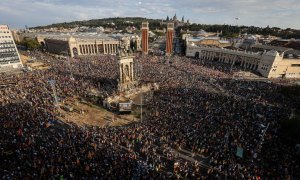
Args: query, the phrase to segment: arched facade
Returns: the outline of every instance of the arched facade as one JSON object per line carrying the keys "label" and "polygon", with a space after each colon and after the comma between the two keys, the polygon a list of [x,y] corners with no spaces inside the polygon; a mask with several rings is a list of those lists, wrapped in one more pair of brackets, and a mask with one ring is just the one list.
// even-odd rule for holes
{"label": "arched facade", "polygon": [[253,70],[257,70],[258,65],[260,61],[261,55],[256,54],[254,53],[244,52],[226,49],[218,48],[206,47],[202,46],[188,45],[186,50],[186,54],[187,56],[199,58],[201,60],[206,60],[217,61],[225,63],[227,63],[239,66],[248,69]]}

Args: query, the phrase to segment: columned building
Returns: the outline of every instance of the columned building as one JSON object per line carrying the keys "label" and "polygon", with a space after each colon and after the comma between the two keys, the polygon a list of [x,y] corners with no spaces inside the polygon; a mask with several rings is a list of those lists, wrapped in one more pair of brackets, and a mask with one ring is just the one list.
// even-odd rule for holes
{"label": "columned building", "polygon": [[198,46],[192,43],[187,45],[186,50],[186,56],[194,57],[200,60],[218,61],[240,67],[243,69],[251,70],[259,72],[263,77],[272,78],[300,78],[300,51],[291,50],[282,52],[274,50],[265,51],[261,52],[250,52],[233,50],[221,48],[213,47],[202,46]]}
{"label": "columned building", "polygon": [[147,22],[143,22],[142,25],[142,51],[144,54],[148,54],[148,48],[149,32],[149,23]]}
{"label": "columned building", "polygon": [[12,34],[7,25],[0,25],[0,72],[4,72],[9,71],[16,69],[21,69],[23,66],[14,41],[13,38]]}
{"label": "columned building", "polygon": [[174,29],[174,23],[168,23],[167,25],[166,40],[166,55],[171,55],[173,52],[173,45]]}
{"label": "columned building", "polygon": [[[116,55],[118,47],[122,42],[125,46],[126,50],[129,50],[130,48],[132,38],[139,42],[139,37],[134,37],[130,34],[115,34],[93,33],[71,32],[56,33],[58,32],[41,32],[37,33],[29,33],[21,35],[27,38],[37,39],[38,42],[43,46],[45,50],[51,53],[72,56],[70,57],[93,55],[105,54]],[[140,48],[136,45],[136,49]]]}
{"label": "columned building", "polygon": [[61,38],[55,37],[57,38],[46,38],[44,39],[47,51],[51,53],[68,55],[72,57],[89,55],[108,54],[114,55],[117,53],[118,45],[119,47],[121,41],[119,40],[105,38],[107,39],[84,39],[71,37],[65,38]]}
{"label": "columned building", "polygon": [[68,39],[68,45],[70,48],[70,55],[71,57],[84,55],[88,55],[107,54],[111,54],[115,55],[117,52],[118,47],[120,43],[120,41],[114,40],[99,40],[95,39],[95,40],[80,39],[76,39],[72,37]]}

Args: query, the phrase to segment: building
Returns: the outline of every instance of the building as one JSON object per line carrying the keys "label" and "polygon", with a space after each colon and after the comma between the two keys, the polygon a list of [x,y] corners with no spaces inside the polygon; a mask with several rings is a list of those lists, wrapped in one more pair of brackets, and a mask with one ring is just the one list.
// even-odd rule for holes
{"label": "building", "polygon": [[173,52],[173,46],[174,30],[174,23],[168,23],[167,27],[166,38],[166,55],[171,55]]}
{"label": "building", "polygon": [[257,44],[252,46],[251,50],[257,52],[261,52],[259,53],[265,52],[262,54],[268,54],[268,57],[264,56],[262,57],[261,61],[261,65],[258,70],[264,77],[273,78],[280,78],[278,77],[287,78],[300,78],[300,50],[295,50],[291,48],[281,47],[278,46],[262,45]]}
{"label": "building", "polygon": [[[261,51],[252,52],[254,51],[240,51],[227,49],[223,48],[203,46],[198,46],[193,43],[188,43],[186,49],[186,56],[193,57],[203,60],[219,61],[220,62],[231,64],[234,66],[238,66],[244,69],[255,71],[259,73],[264,77],[269,78],[300,78],[300,51],[296,50],[285,49],[280,49],[279,47],[275,50],[270,47],[261,46]],[[257,44],[254,48],[258,49]]]}
{"label": "building", "polygon": [[242,50],[246,50],[248,51],[250,47],[256,44],[258,44],[259,40],[258,42],[260,36],[259,35],[245,34],[247,33],[243,34],[241,39],[236,43],[235,44],[234,46],[237,48],[244,49]]}
{"label": "building", "polygon": [[130,46],[133,51],[141,51],[142,47],[141,46],[141,37],[137,35],[132,35],[130,40],[131,46]]}
{"label": "building", "polygon": [[19,69],[23,67],[21,60],[17,50],[15,42],[14,42],[12,34],[7,25],[0,25],[0,72],[4,72]]}
{"label": "building", "polygon": [[185,23],[185,20],[184,15],[181,19],[181,20],[178,19],[176,13],[175,14],[173,17],[174,18],[168,18],[169,16],[167,17],[166,21],[163,21],[162,19],[161,25],[167,25],[167,23],[172,23],[170,22],[174,23],[175,28],[176,27],[187,25],[191,24],[190,23],[189,18]]}
{"label": "building", "polygon": [[275,40],[274,40],[269,43],[268,44],[268,45],[277,46],[283,47],[290,48],[298,50],[300,50],[300,39],[277,39]]}
{"label": "building", "polygon": [[148,54],[148,50],[149,34],[149,23],[147,22],[143,22],[142,25],[142,51],[144,54]]}
{"label": "building", "polygon": [[[119,46],[121,42],[125,42],[127,51],[129,50],[131,42],[133,35],[125,34],[106,34],[102,33],[70,32],[66,33],[62,32],[63,33],[53,32],[40,32],[38,33],[33,33],[23,34],[23,37],[28,38],[32,38],[37,39],[38,42],[43,46],[45,50],[51,53],[57,54],[68,55],[72,57],[79,56],[91,55],[104,54],[116,54]],[[135,36],[134,37],[135,39],[139,39]]]}
{"label": "building", "polygon": [[20,35],[19,31],[17,30],[11,30],[12,35],[15,42],[21,42],[22,40],[19,35]]}
{"label": "building", "polygon": [[191,43],[191,42],[196,45],[200,46],[204,46],[219,47],[225,47],[232,46],[232,43],[230,41],[223,39],[219,39],[221,38],[214,36],[216,37],[193,37],[185,35],[181,36],[184,38],[185,38],[185,44]]}
{"label": "building", "polygon": [[118,40],[98,39],[82,39],[71,37],[67,38],[57,39],[47,38],[45,40],[45,44],[47,51],[51,53],[67,55],[73,57],[85,55],[109,54],[116,54],[118,48],[119,42]]}

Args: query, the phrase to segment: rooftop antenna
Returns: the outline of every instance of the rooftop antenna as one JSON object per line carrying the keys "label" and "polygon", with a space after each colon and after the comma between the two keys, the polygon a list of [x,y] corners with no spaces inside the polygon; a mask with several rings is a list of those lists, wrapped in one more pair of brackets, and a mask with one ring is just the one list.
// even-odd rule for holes
{"label": "rooftop antenna", "polygon": [[[141,89],[140,100],[140,120],[141,124],[143,120],[143,109],[142,111],[143,105],[143,92]],[[139,73],[139,80],[141,84],[142,73],[143,67],[142,68],[142,63],[141,61],[138,65]]]}

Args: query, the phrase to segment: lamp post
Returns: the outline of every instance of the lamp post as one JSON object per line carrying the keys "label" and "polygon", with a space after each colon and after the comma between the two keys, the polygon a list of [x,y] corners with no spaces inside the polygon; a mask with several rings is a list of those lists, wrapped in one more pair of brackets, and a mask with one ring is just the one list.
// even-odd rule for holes
{"label": "lamp post", "polygon": [[49,80],[48,82],[50,85],[51,86],[54,98],[54,106],[57,107],[58,105],[58,100],[55,87],[55,80]]}
{"label": "lamp post", "polygon": [[68,55],[67,57],[68,64],[69,66],[70,74],[70,78],[71,80],[75,80],[72,73],[71,65],[71,61]]}
{"label": "lamp post", "polygon": [[71,67],[71,62],[69,54],[69,49],[67,46],[65,51],[61,51],[61,53],[65,53],[66,57],[66,60],[68,64],[70,73],[70,78],[71,80],[75,80],[73,76],[72,70]]}
{"label": "lamp post", "polygon": [[[140,120],[142,124],[143,113],[143,109],[142,111],[143,105],[143,92],[141,87],[140,102]],[[142,63],[140,63],[139,66],[139,73],[140,71],[139,76],[139,80],[141,83],[142,73]]]}
{"label": "lamp post", "polygon": [[236,26],[238,26],[238,20],[241,19],[237,17],[235,18],[236,22]]}
{"label": "lamp post", "polygon": [[239,30],[239,37],[241,33],[241,32],[238,25],[238,20],[240,20],[240,18],[238,17],[235,18],[236,22],[236,25]]}

